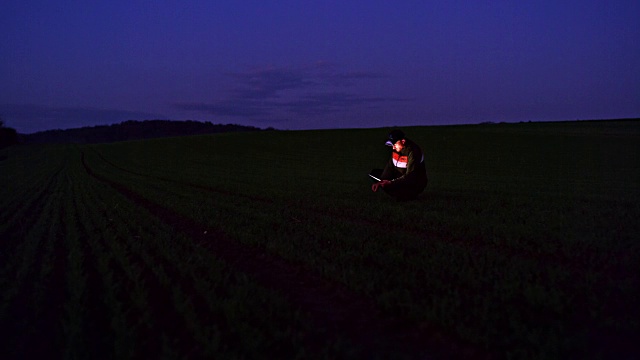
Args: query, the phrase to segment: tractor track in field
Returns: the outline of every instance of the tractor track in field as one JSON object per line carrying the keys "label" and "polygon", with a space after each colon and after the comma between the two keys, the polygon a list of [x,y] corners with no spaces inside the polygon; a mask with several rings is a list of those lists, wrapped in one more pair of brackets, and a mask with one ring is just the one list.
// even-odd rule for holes
{"label": "tractor track in field", "polygon": [[[248,275],[264,286],[277,291],[311,317],[319,328],[325,329],[328,336],[347,339],[361,350],[364,358],[372,358],[380,356],[388,358],[398,354],[410,354],[411,358],[429,359],[436,358],[494,358],[494,355],[458,339],[436,327],[423,324],[419,327],[402,320],[386,316],[379,311],[371,300],[350,290],[341,284],[330,281],[310,272],[303,267],[257,249],[234,241],[221,232],[212,230],[165,207],[148,200],[125,186],[94,172],[86,162],[84,152],[80,160],[88,175],[110,186],[137,205],[142,207],[166,223],[197,241],[225,261],[230,267]],[[311,340],[310,347],[319,350],[324,342]]]}
{"label": "tractor track in field", "polygon": [[[435,233],[424,229],[412,228],[407,228],[403,230],[415,236],[427,238],[431,241],[453,244],[465,247],[476,253],[491,253],[500,254],[506,257],[538,262],[541,266],[560,266],[575,275],[580,276],[586,271],[585,267],[591,266],[589,259],[599,256],[597,252],[584,254],[582,258],[575,258],[558,252],[554,253],[543,253],[520,248],[509,244],[488,243],[478,238],[462,238]],[[273,199],[245,194],[239,194],[205,185],[178,181],[170,178],[150,175],[130,170],[112,162],[104,157],[98,150],[92,149],[102,161],[119,170],[140,177],[162,181],[222,195],[245,198],[249,200],[267,204],[274,204]],[[389,232],[389,226],[375,221],[360,217],[352,212],[346,211],[338,215],[332,216],[358,224],[373,228],[378,228],[382,232]],[[599,272],[615,277],[622,275],[627,271],[614,265],[610,268],[599,268]],[[306,207],[302,208],[297,204],[289,203],[288,206],[323,216],[329,216],[324,210]],[[619,258],[626,257],[627,253],[615,254]],[[596,280],[601,282],[601,286],[608,286],[605,280]]]}
{"label": "tractor track in field", "polygon": [[[450,236],[419,228],[404,229],[412,235],[439,242],[463,247],[475,254],[492,253],[502,257],[535,262],[542,267],[555,266],[563,269],[571,274],[570,279],[581,278],[583,273],[593,266],[583,259],[571,257],[560,253],[542,253],[503,244],[493,243],[487,243],[478,238],[465,238]],[[215,194],[245,198],[249,200],[265,204],[277,204],[273,199],[245,194],[238,194],[204,185],[179,181],[169,178],[140,173],[124,168],[109,161],[96,151],[100,159],[119,170],[143,178],[168,182],[183,187],[189,187]],[[339,214],[328,214],[320,208],[301,207],[299,203],[284,203],[292,208],[330,218],[338,217],[351,223],[378,229],[382,232],[389,232],[389,225],[369,220],[348,211],[344,211]],[[608,277],[616,277],[620,275],[626,275],[624,267],[613,262],[608,267],[597,270],[602,276],[594,280],[601,288],[608,289],[614,294],[619,294],[615,284],[609,282]],[[581,319],[588,315],[588,304],[582,301],[578,301],[571,316],[577,319],[576,323],[581,323]],[[626,309],[629,301],[626,297],[619,298],[613,297],[617,300],[611,302],[612,306],[616,308]],[[289,266],[303,273],[308,272],[291,264],[282,265],[283,261],[279,259],[271,267],[284,266]],[[467,294],[470,299],[474,296],[475,287],[461,289],[461,294]],[[320,296],[315,306],[319,308],[331,302]],[[258,274],[265,265],[260,265],[255,268],[243,271],[252,274]],[[554,320],[556,314],[550,313],[538,314],[550,322]],[[196,224],[192,219],[185,219],[186,223],[191,223],[190,227],[205,229],[201,224]],[[262,283],[286,293],[275,284],[269,285],[268,280],[259,279]],[[269,255],[253,250],[260,256],[266,256],[265,261],[271,261],[274,255]],[[294,303],[300,303],[300,300],[295,300],[293,296],[287,294]],[[408,257],[413,252],[408,248],[404,250]],[[376,309],[370,300],[366,304],[372,309]],[[576,284],[567,282],[566,286],[575,288]],[[314,293],[306,289],[301,289],[309,294]],[[330,287],[334,286],[341,287],[341,284],[331,284]],[[191,237],[202,237],[201,234],[195,234]],[[457,281],[453,276],[448,280]],[[417,274],[418,278],[427,274]],[[374,339],[377,335],[370,335]],[[379,317],[379,314],[371,316]]]}
{"label": "tractor track in field", "polygon": [[[572,288],[576,287],[570,279],[581,279],[585,271],[589,271],[590,263],[583,259],[571,257],[560,253],[542,253],[503,244],[485,242],[478,238],[464,238],[449,236],[418,228],[404,229],[412,235],[439,242],[462,247],[475,254],[493,253],[506,259],[518,259],[525,262],[532,261],[538,264],[543,268],[551,266],[558,267],[571,274],[564,286]],[[96,151],[100,159],[117,169],[127,173],[145,178],[169,182],[181,186],[185,186],[215,194],[245,198],[249,200],[267,204],[274,204],[273,199],[243,194],[236,194],[209,186],[178,181],[173,179],[139,173],[122,167],[109,161]],[[362,217],[348,211],[344,211],[339,214],[327,214],[323,209],[306,207],[302,208],[299,204],[287,203],[288,206],[310,213],[326,217],[337,217],[352,223],[378,229],[382,232],[389,232],[389,226]],[[618,278],[622,276],[628,276],[627,270],[620,263],[611,263],[607,268],[598,268],[597,272],[602,276],[592,280],[602,288],[607,289],[613,294],[621,295],[615,283],[610,282],[609,278]],[[578,301],[575,305],[572,317],[576,318],[578,323],[589,313],[588,304],[583,301]],[[628,307],[625,302],[630,302],[627,297],[612,296],[611,308],[627,309]],[[464,298],[473,298],[477,286],[491,286],[480,284],[474,284],[472,286],[459,289],[462,294],[468,294]],[[549,321],[553,321],[555,314],[550,313],[540,314]],[[445,276],[440,280],[447,281],[458,281],[453,275]],[[578,286],[576,290],[581,294],[580,298],[587,298],[589,294],[582,294],[582,288]],[[429,275],[420,272],[415,276],[422,278]],[[408,257],[413,251],[408,248],[404,250]],[[415,297],[423,294],[416,293]],[[620,253],[621,257],[626,255]],[[637,282],[637,277],[633,281]]]}

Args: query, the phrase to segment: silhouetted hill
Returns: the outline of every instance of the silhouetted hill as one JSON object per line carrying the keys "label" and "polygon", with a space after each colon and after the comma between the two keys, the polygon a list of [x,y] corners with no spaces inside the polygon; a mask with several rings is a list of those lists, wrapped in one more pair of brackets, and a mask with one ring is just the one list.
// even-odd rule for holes
{"label": "silhouetted hill", "polygon": [[78,128],[62,130],[50,130],[21,136],[25,143],[102,143],[168,137],[173,137],[228,132],[251,131],[260,131],[261,129],[256,127],[231,124],[214,124],[210,122],[186,121],[154,120],[144,121],[126,121],[118,124]]}

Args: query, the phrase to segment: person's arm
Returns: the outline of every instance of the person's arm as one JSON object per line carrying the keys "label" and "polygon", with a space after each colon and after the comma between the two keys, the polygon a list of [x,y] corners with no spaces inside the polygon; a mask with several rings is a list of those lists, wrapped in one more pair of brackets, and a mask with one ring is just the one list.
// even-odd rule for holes
{"label": "person's arm", "polygon": [[391,182],[390,179],[393,179],[394,165],[393,167],[392,159],[390,159],[383,170],[381,177],[381,181],[378,182],[373,184],[371,188],[373,192],[376,192],[380,187],[384,187],[388,186]]}
{"label": "person's arm", "polygon": [[391,188],[398,186],[402,186],[408,183],[412,182],[417,175],[416,168],[420,163],[422,159],[422,153],[417,149],[413,149],[407,156],[407,165],[406,172],[401,176],[391,181],[391,183],[387,185]]}
{"label": "person's arm", "polygon": [[388,180],[380,180],[382,181],[373,184],[371,188],[373,192],[375,192],[381,187],[385,187],[392,183]]}
{"label": "person's arm", "polygon": [[381,175],[381,180],[392,180],[394,177],[395,168],[392,161],[392,158],[390,158],[387,163]]}

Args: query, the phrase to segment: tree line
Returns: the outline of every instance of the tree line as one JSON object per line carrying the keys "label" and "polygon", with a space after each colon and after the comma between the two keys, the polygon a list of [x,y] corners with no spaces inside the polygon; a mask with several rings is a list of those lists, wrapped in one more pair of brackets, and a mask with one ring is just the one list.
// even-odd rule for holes
{"label": "tree line", "polygon": [[13,145],[18,143],[19,138],[16,130],[5,126],[1,118],[0,120],[0,149]]}
{"label": "tree line", "polygon": [[246,131],[258,131],[263,130],[256,127],[231,124],[214,124],[207,122],[191,121],[152,120],[138,121],[131,120],[116,124],[61,130],[49,130],[20,136],[25,143],[101,143],[136,140],[141,140],[154,138],[209,134],[214,133]]}

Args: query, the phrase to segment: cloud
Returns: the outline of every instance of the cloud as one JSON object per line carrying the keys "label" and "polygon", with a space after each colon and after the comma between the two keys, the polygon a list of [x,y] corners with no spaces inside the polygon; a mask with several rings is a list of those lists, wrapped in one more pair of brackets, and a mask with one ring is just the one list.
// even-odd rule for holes
{"label": "cloud", "polygon": [[407,99],[379,97],[364,97],[348,93],[337,92],[331,93],[323,93],[308,95],[298,100],[289,102],[285,105],[290,111],[299,115],[320,115],[339,111],[356,106],[365,105],[371,106],[375,104],[402,101],[407,101]]}
{"label": "cloud", "polygon": [[175,103],[174,107],[181,110],[202,112],[220,116],[245,117],[256,117],[268,115],[268,111],[258,103],[250,101],[235,99],[237,100],[222,101],[214,104],[196,103]]}
{"label": "cloud", "polygon": [[366,71],[342,72],[335,63],[319,62],[314,64],[296,68],[280,68],[272,66],[249,70],[244,72],[227,74],[236,83],[229,91],[229,97],[209,103],[188,103],[180,102],[172,105],[181,110],[201,112],[221,116],[257,118],[286,118],[292,115],[316,116],[344,111],[363,105],[370,106],[381,103],[404,101],[411,101],[406,99],[378,96],[363,96],[358,94],[357,87],[368,81],[375,81],[388,77],[384,74]]}
{"label": "cloud", "polygon": [[272,68],[258,70],[241,73],[234,73],[229,75],[237,81],[237,88],[233,90],[234,97],[244,99],[258,100],[278,97],[281,92],[288,90],[305,88],[315,85],[314,81],[304,74],[298,71]]}
{"label": "cloud", "polygon": [[383,74],[379,73],[371,72],[362,71],[358,72],[349,72],[335,75],[338,77],[344,79],[373,79],[386,78],[387,76]]}
{"label": "cloud", "polygon": [[130,120],[136,120],[157,119],[162,117],[155,114],[140,112],[112,109],[99,109],[88,107],[56,107],[28,104],[4,104],[0,106],[0,114],[6,122],[8,126],[15,128],[19,133],[31,133],[39,131],[55,129],[63,129],[86,126],[110,124]]}

